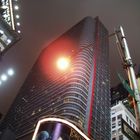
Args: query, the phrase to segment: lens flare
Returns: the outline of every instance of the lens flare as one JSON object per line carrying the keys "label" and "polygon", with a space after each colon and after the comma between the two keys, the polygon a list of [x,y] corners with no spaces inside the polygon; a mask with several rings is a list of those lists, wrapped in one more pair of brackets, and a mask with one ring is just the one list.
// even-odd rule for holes
{"label": "lens flare", "polygon": [[68,58],[62,57],[58,59],[57,62],[57,68],[60,70],[64,71],[68,69],[70,65],[70,60]]}

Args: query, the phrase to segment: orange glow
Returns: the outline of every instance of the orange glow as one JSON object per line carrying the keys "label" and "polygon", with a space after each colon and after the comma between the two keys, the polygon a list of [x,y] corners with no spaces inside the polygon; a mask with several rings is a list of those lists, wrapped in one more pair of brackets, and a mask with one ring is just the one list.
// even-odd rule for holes
{"label": "orange glow", "polygon": [[70,64],[70,60],[68,58],[62,57],[57,60],[57,65],[58,69],[62,70],[63,71],[67,70],[69,68]]}
{"label": "orange glow", "polygon": [[[73,58],[73,57],[77,52],[78,48],[77,45],[78,47],[77,41],[76,43],[74,39],[67,37],[61,37],[63,38],[58,38],[57,40],[46,46],[46,45],[44,46],[45,48],[42,52],[41,54],[38,62],[40,71],[45,79],[49,79],[51,81],[55,80],[56,82],[56,77],[62,77],[65,72],[70,72],[71,70],[71,59],[69,58]],[[60,58],[64,58],[66,59],[65,61],[59,60]],[[62,84],[62,81],[61,82]]]}

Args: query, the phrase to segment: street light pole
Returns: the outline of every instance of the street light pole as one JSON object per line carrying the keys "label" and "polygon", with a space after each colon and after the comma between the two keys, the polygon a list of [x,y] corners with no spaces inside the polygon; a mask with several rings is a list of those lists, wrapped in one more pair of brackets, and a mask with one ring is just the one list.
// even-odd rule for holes
{"label": "street light pole", "polygon": [[133,66],[134,66],[132,60],[132,58],[131,58],[128,46],[124,33],[123,29],[120,25],[119,30],[120,31],[115,30],[115,31],[116,32],[111,35],[115,35],[116,39],[116,43],[119,51],[120,56],[124,66],[125,71],[126,70],[128,77],[131,89],[133,89],[134,93],[134,97],[133,99],[134,104],[135,116],[136,114],[137,130],[140,135],[140,95],[138,90],[137,81],[136,83],[136,78]]}

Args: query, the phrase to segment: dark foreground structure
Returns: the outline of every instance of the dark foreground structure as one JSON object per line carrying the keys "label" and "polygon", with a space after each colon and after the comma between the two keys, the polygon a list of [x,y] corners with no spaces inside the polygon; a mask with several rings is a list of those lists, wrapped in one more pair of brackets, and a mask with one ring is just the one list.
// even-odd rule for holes
{"label": "dark foreground structure", "polygon": [[[80,22],[49,45],[43,50],[38,59],[31,70],[19,92],[9,111],[2,124],[1,129],[8,127],[13,131],[18,139],[24,139],[28,140],[27,136],[30,134],[32,135],[34,131],[37,122],[40,117],[50,115],[61,116],[67,120],[71,120],[77,126],[86,134],[91,138],[95,140],[110,140],[110,100],[109,65],[109,51],[108,32],[101,22],[96,18],[87,17]],[[71,64],[70,68],[66,71],[59,71],[55,65],[57,58],[61,56],[65,56],[71,58]]]}

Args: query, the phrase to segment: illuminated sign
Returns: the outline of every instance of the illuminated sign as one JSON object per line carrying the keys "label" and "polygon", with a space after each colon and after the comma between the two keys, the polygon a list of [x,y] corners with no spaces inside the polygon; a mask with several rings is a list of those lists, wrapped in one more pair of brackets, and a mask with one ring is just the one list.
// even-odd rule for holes
{"label": "illuminated sign", "polygon": [[76,126],[70,122],[66,120],[58,118],[45,118],[41,120],[37,123],[37,124],[32,140],[92,140],[90,139]]}
{"label": "illuminated sign", "polygon": [[14,30],[11,30],[10,26],[8,25],[4,19],[0,16],[0,56],[6,52],[13,44],[17,42],[20,38],[19,34]]}
{"label": "illuminated sign", "polygon": [[2,13],[1,14],[5,21],[11,26],[13,30],[15,30],[14,19],[13,15],[13,11],[12,0],[1,0],[1,5]]}
{"label": "illuminated sign", "polygon": [[137,132],[128,125],[127,122],[125,122],[122,118],[121,123],[122,121],[122,125],[121,129],[122,127],[122,132],[128,139],[133,140],[139,140],[140,137],[138,136]]}

